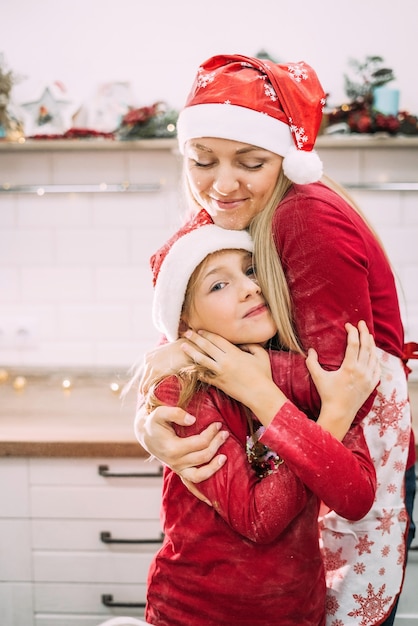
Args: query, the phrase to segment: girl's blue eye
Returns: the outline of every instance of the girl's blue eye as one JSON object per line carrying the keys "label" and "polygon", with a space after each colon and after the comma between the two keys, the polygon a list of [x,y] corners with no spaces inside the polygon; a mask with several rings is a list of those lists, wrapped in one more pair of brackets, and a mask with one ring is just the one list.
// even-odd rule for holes
{"label": "girl's blue eye", "polygon": [[212,286],[210,290],[211,292],[221,290],[225,285],[225,283],[223,282],[219,282]]}

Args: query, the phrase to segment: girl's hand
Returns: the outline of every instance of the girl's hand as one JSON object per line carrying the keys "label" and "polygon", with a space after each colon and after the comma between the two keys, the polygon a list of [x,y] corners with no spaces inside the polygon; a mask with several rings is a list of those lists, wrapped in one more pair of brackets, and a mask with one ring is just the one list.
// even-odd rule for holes
{"label": "girl's hand", "polygon": [[207,370],[208,374],[200,376],[203,381],[215,386],[230,396],[249,407],[255,390],[264,384],[273,384],[269,356],[267,351],[258,344],[246,344],[239,347],[231,343],[219,335],[205,331],[196,332],[189,330],[184,335],[189,340],[180,347],[192,360]]}
{"label": "girl's hand", "polygon": [[258,418],[263,425],[267,427],[277,412],[286,401],[286,397],[273,381],[269,356],[267,351],[258,344],[246,344],[238,347],[218,335],[204,331],[194,332],[190,330],[185,335],[189,342],[182,345],[182,349],[197,363],[206,369],[208,373],[201,376],[201,380],[217,387],[249,408]]}
{"label": "girl's hand", "polygon": [[334,371],[326,371],[319,365],[317,353],[313,349],[309,350],[306,362],[309,371],[321,398],[322,405],[318,423],[341,441],[349,429],[358,411],[378,384],[380,379],[381,372],[374,340],[363,320],[358,323],[358,331],[352,324],[346,324],[347,338],[347,346],[344,359],[339,369]]}

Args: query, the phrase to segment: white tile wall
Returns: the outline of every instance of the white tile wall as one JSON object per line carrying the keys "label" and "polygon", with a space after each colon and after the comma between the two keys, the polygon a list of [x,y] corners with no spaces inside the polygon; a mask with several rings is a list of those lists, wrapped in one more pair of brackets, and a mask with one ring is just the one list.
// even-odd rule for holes
{"label": "white tile wall", "polygon": [[[169,149],[132,152],[128,146],[127,150],[62,152],[58,151],[10,153],[0,151],[0,184],[25,185],[122,183],[128,181],[135,184],[154,183],[161,186],[159,191],[138,193],[51,193],[39,196],[34,193],[0,194],[0,331],[6,329],[8,337],[0,336],[0,365],[38,367],[114,367],[126,369],[156,343],[158,336],[153,328],[150,315],[152,291],[149,257],[181,222],[177,191],[180,177],[178,158]],[[29,325],[35,336],[35,346],[24,347],[9,336],[20,322]]]}
{"label": "white tile wall", "polygon": [[[129,183],[154,183],[160,185],[160,191],[139,193],[98,193],[0,194],[0,329],[12,320],[28,322],[34,330],[34,346],[26,347],[0,335],[0,365],[46,367],[113,367],[126,369],[158,340],[151,321],[152,286],[148,258],[181,223],[181,211],[179,198],[180,158],[169,148],[144,150],[127,144],[114,150],[58,150],[49,145],[46,151],[0,151],[0,184],[19,185]],[[399,292],[408,340],[418,340],[418,192],[351,190],[385,244],[399,280]],[[363,146],[352,148],[319,148],[327,173],[340,182],[353,183],[388,181],[418,182],[418,149],[367,149]],[[411,364],[418,379],[418,362]]]}

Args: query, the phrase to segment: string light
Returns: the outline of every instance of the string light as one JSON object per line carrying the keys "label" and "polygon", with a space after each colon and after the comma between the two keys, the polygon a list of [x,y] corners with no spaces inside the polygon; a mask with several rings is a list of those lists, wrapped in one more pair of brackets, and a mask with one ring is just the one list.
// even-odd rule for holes
{"label": "string light", "polygon": [[16,376],[14,380],[13,381],[13,388],[17,391],[21,391],[26,387],[27,383],[27,379],[23,376]]}
{"label": "string light", "polygon": [[110,383],[110,390],[115,394],[119,393],[120,389],[120,386],[118,382],[114,381]]}
{"label": "string light", "polygon": [[[79,375],[74,378],[67,376],[59,378],[50,374],[35,373],[31,373],[24,375],[17,372],[11,372],[4,368],[0,368],[0,385],[6,384],[10,381],[12,388],[17,392],[24,390],[30,383],[33,387],[33,384],[47,385],[48,387],[52,388],[58,384],[64,393],[68,393],[78,388],[91,385],[96,387],[99,380],[103,378],[103,375],[93,376],[88,375],[86,376]],[[119,396],[122,390],[124,383],[116,379],[111,379],[107,383],[104,379],[103,383],[110,392],[114,395]]]}
{"label": "string light", "polygon": [[68,391],[73,387],[71,379],[67,378],[64,378],[61,384],[63,389],[63,390]]}

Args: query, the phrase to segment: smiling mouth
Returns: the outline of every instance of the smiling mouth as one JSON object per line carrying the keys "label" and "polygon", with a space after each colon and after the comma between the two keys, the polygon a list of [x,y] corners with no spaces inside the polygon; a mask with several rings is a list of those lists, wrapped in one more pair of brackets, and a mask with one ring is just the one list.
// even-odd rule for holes
{"label": "smiling mouth", "polygon": [[254,307],[247,312],[244,317],[250,317],[264,312],[267,308],[266,304],[264,303]]}
{"label": "smiling mouth", "polygon": [[232,210],[242,207],[244,203],[245,203],[247,199],[243,198],[245,199],[226,200],[222,199],[212,199],[212,202],[215,203],[217,208],[221,210],[231,211]]}

